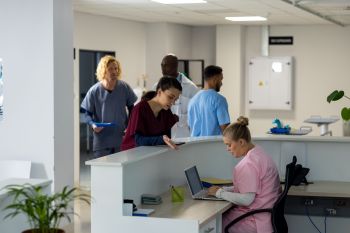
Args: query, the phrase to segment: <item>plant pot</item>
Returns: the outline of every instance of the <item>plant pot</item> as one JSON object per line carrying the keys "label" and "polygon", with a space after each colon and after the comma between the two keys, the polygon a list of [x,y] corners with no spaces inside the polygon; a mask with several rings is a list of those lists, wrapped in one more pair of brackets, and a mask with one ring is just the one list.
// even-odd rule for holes
{"label": "plant pot", "polygon": [[[23,233],[41,233],[43,232],[39,229],[29,229],[22,232]],[[52,229],[53,231],[49,233],[65,233],[65,231],[61,229]]]}
{"label": "plant pot", "polygon": [[350,120],[346,121],[343,121],[343,136],[350,136]]}

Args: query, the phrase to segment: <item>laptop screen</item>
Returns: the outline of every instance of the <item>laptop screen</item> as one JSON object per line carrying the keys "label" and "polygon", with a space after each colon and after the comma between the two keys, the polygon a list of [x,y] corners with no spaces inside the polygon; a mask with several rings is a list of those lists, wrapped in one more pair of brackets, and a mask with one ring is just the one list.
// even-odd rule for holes
{"label": "laptop screen", "polygon": [[203,190],[202,182],[201,182],[196,166],[194,166],[185,170],[185,173],[187,181],[191,190],[192,195],[194,195]]}

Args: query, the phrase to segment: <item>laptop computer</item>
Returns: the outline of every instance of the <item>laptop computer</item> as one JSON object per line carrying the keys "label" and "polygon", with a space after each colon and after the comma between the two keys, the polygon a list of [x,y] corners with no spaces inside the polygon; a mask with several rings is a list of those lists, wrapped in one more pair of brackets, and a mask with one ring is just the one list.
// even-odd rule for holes
{"label": "laptop computer", "polygon": [[192,167],[185,169],[185,173],[186,177],[191,193],[193,199],[206,200],[218,200],[222,201],[223,199],[215,197],[215,196],[208,195],[208,193],[206,189],[204,189],[203,185],[200,179],[196,166],[192,166]]}

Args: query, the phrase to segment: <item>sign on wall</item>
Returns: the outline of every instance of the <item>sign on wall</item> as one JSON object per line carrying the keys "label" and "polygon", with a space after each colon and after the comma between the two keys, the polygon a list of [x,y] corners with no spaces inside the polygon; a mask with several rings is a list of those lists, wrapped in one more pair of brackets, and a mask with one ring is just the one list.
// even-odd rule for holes
{"label": "sign on wall", "polygon": [[293,36],[270,36],[269,39],[269,45],[293,45]]}
{"label": "sign on wall", "polygon": [[4,115],[3,108],[3,98],[4,100],[3,93],[3,69],[2,60],[0,57],[0,122],[3,118],[3,113]]}

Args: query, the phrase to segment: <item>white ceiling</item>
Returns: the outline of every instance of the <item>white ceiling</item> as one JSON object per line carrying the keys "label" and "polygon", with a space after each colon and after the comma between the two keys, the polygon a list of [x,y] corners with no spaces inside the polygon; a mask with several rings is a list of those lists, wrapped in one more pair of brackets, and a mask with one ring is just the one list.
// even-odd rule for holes
{"label": "white ceiling", "polygon": [[[247,25],[251,24],[256,25],[290,25],[313,24],[332,24],[332,20],[344,25],[350,25],[350,0],[207,0],[207,3],[201,4],[189,4],[169,5],[153,2],[150,0],[74,0],[74,11],[89,13],[145,22],[169,22],[190,25],[238,24],[233,22],[223,19],[228,16],[260,16],[267,17],[268,20],[264,22],[238,23]],[[315,14],[320,14],[320,17]]]}

